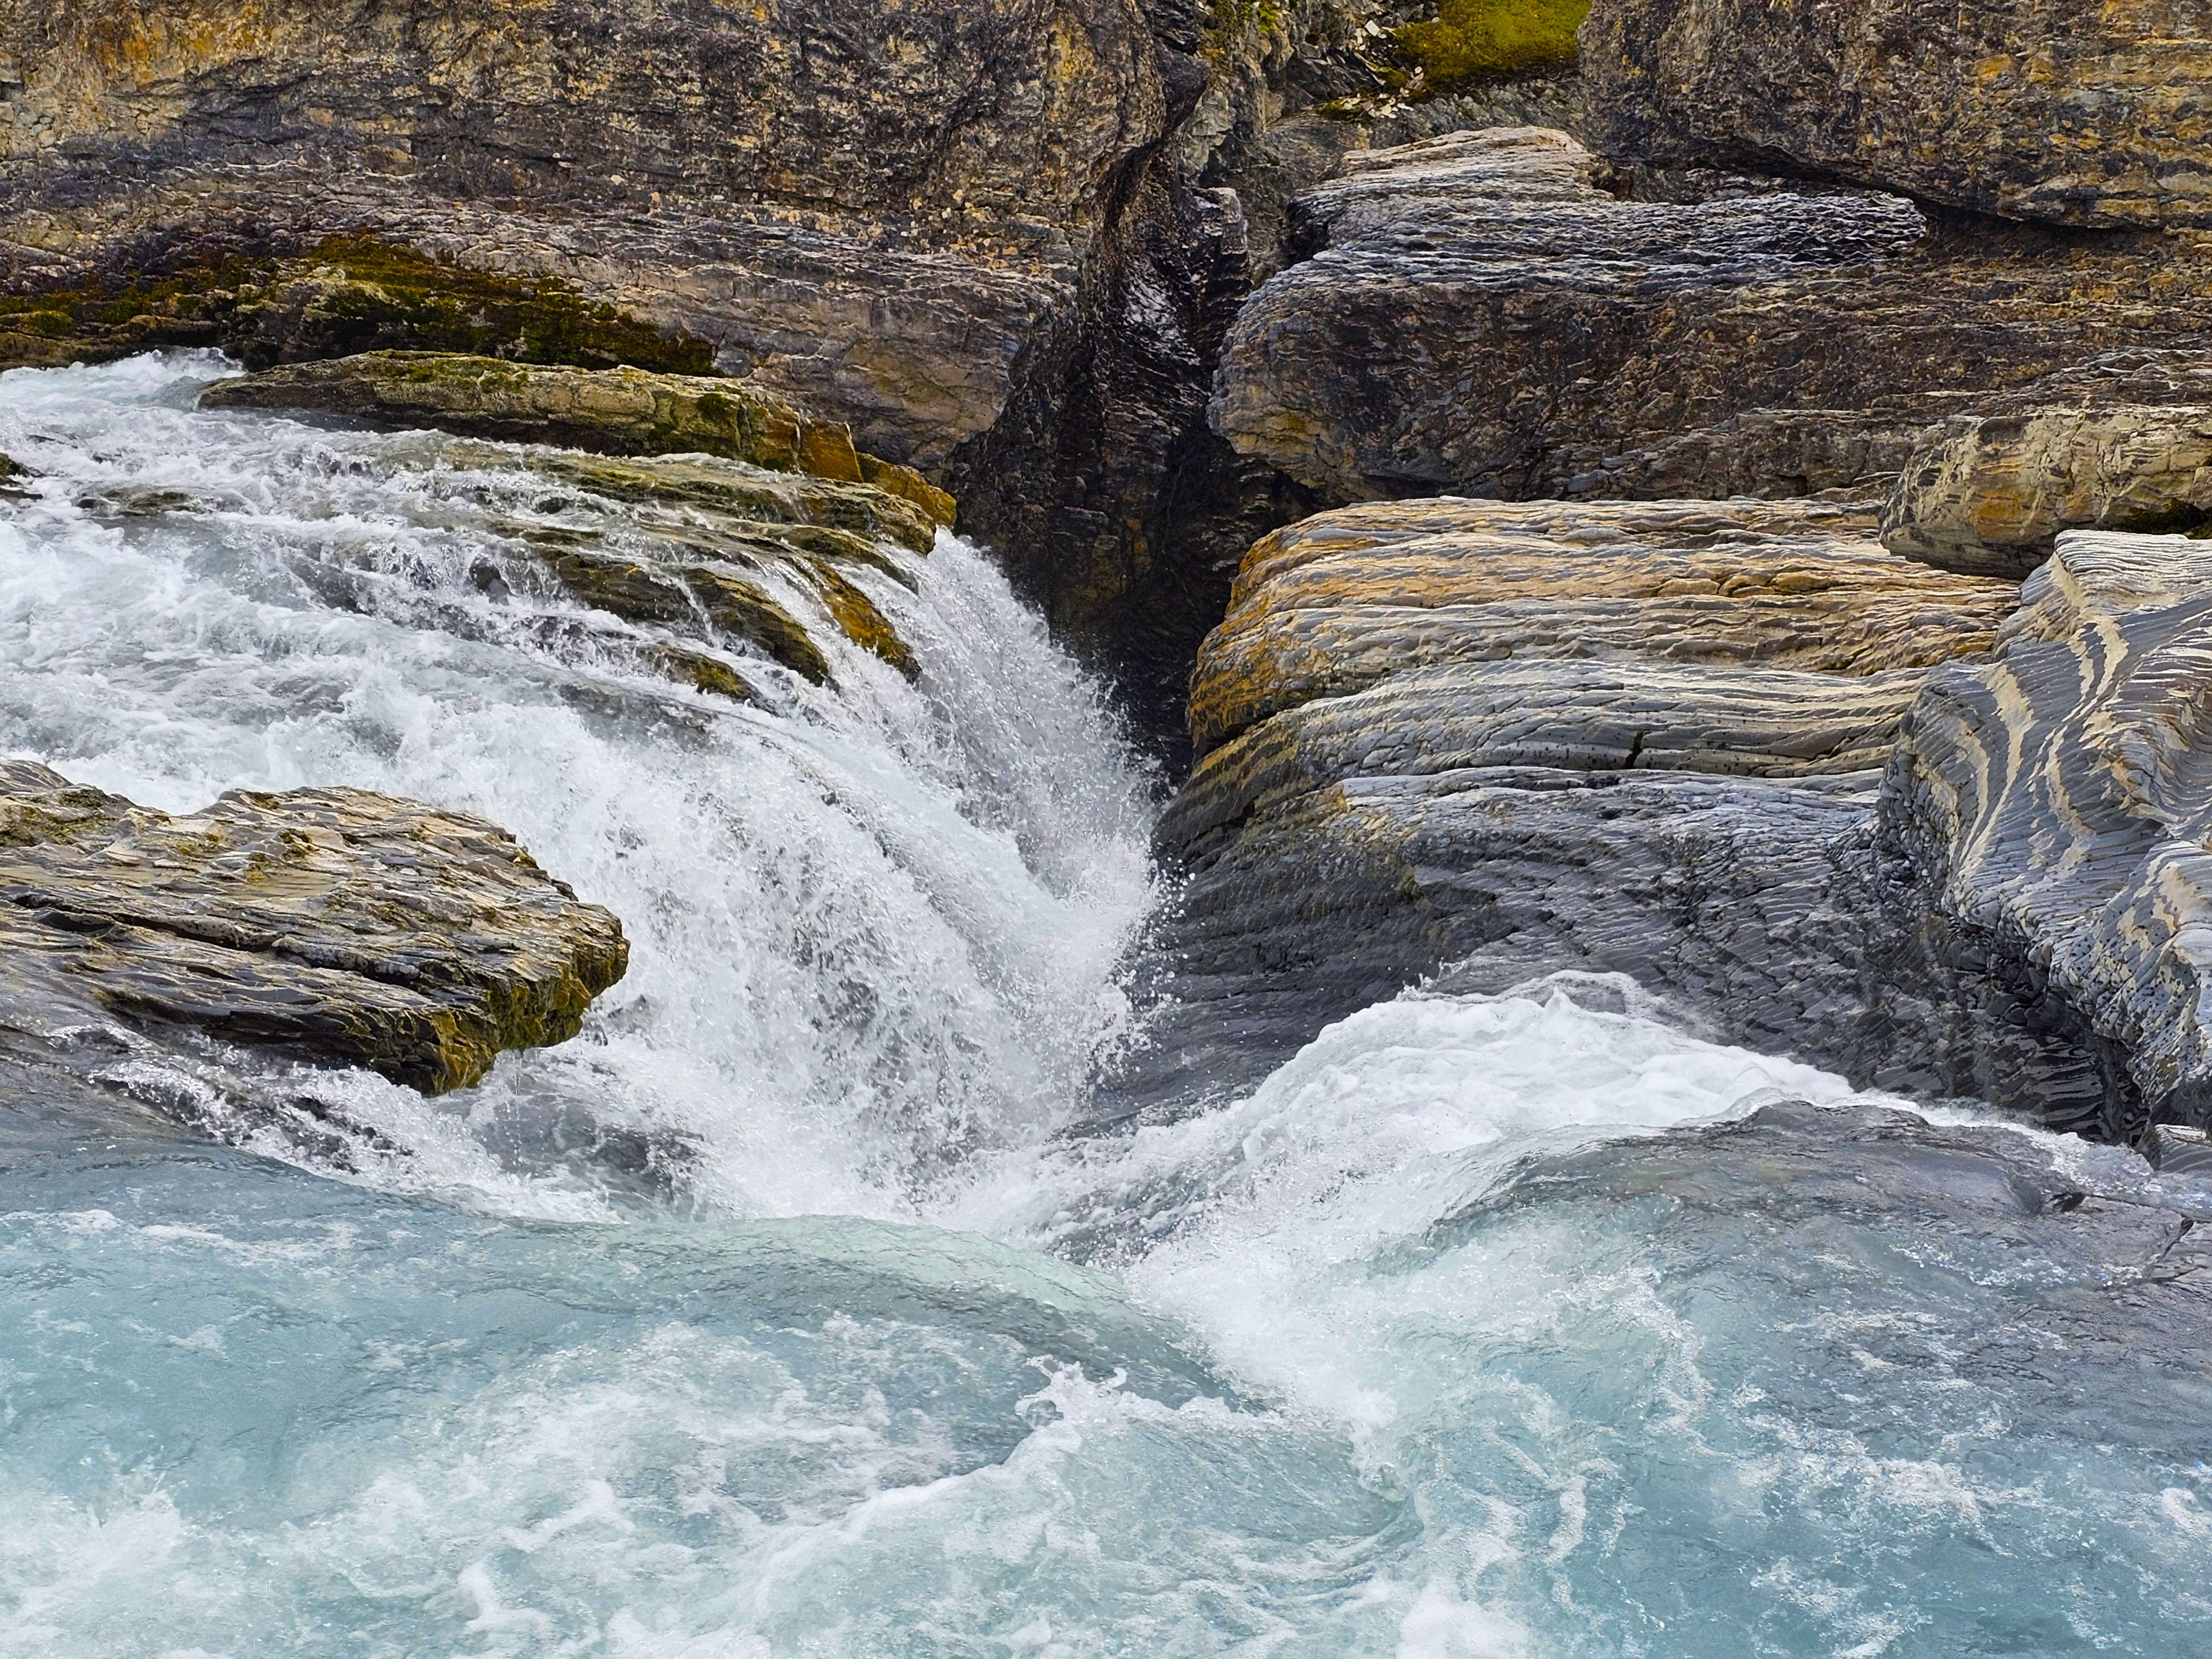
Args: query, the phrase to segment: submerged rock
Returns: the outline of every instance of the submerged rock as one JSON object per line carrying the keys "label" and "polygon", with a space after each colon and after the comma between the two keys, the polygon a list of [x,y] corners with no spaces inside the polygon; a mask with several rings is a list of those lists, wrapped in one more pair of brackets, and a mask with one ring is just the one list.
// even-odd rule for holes
{"label": "submerged rock", "polygon": [[1884,492],[1930,420],[2106,350],[2203,338],[2212,264],[2195,245],[2151,235],[2070,238],[2023,227],[1950,225],[1899,197],[1720,175],[1612,177],[1564,133],[1504,128],[1349,156],[1344,173],[1296,204],[1309,257],[1272,279],[1244,307],[1226,344],[1212,418],[1239,453],[1279,468],[1330,502],[1443,492],[1500,496],[1711,497]]}
{"label": "submerged rock", "polygon": [[501,1050],[556,1043],[575,1035],[589,1001],[623,975],[629,950],[617,921],[542,871],[510,836],[482,820],[349,789],[228,793],[201,813],[175,819],[22,762],[0,762],[0,1020],[18,1030],[61,1027],[105,1014],[155,1026],[183,1027],[325,1062],[366,1066],[431,1093],[477,1082]]}
{"label": "submerged rock", "polygon": [[1600,149],[1680,165],[1778,167],[1875,185],[1984,212],[2082,226],[2212,226],[2212,9],[2201,0],[1982,0],[1964,9],[1954,0],[1596,0],[1581,36],[1590,130]]}

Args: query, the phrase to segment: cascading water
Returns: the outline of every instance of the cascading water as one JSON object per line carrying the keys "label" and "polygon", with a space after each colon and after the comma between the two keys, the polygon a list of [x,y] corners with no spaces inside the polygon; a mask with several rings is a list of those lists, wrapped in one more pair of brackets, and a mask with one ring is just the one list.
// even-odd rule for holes
{"label": "cascading water", "polygon": [[[1876,1180],[1766,1102],[1812,1099],[1857,1122],[1871,1108],[1834,1078],[1674,1030],[1625,985],[1558,981],[1499,999],[1408,994],[1336,1025],[1242,1102],[1121,1135],[1079,1133],[1086,1076],[1139,1030],[1114,975],[1154,896],[1144,848],[1153,792],[1097,698],[974,550],[945,537],[906,586],[863,573],[922,663],[915,684],[859,650],[836,649],[834,690],[761,666],[762,706],[720,706],[635,672],[612,623],[534,587],[513,531],[631,513],[451,441],[191,411],[217,361],[177,356],[0,378],[0,447],[43,475],[0,515],[0,749],[172,811],[234,787],[355,784],[483,813],[628,927],[635,965],[570,1045],[504,1059],[486,1085],[432,1103],[367,1075],[294,1072],[366,1130],[338,1167],[246,1126],[224,1146],[125,1109],[95,1123],[0,1100],[0,1655],[1297,1655],[2198,1654],[2212,1638],[2212,1379],[2198,1364],[2104,1339],[2156,1328],[2105,1274],[2014,1224],[2020,1194],[1929,1158]],[[2106,1185],[2136,1180],[2130,1154],[1978,1130]]]}

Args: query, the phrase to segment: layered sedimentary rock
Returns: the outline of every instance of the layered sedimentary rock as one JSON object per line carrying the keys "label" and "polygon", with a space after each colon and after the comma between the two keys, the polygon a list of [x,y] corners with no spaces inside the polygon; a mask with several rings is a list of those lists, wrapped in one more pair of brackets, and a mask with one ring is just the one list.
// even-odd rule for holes
{"label": "layered sedimentary rock", "polygon": [[[1883,1086],[1994,1100],[2056,1127],[2128,1138],[2154,1116],[2201,1122],[2212,1114],[2212,1063],[2203,1017],[2212,800],[2203,777],[2212,632],[2203,545],[2183,538],[2066,534],[2015,613],[2011,584],[1920,568],[1880,549],[1868,518],[1810,503],[1519,504],[1436,501],[1346,508],[1260,543],[1200,665],[1193,707],[1214,744],[1163,821],[1162,843],[1187,884],[1167,924],[1159,1047],[1126,1080],[1127,1103],[1141,1109],[1155,1079],[1200,1064],[1236,1077],[1270,1063],[1328,1020],[1440,970],[1448,987],[1492,992],[1560,970],[1630,974],[1682,1017],[1742,1043],[1804,1055]],[[1544,588],[1557,595],[1549,617],[1524,604]]]}
{"label": "layered sedimentary rock", "polygon": [[575,1034],[588,1002],[623,975],[629,950],[617,920],[543,872],[511,836],[482,820],[349,789],[228,794],[193,816],[171,818],[25,762],[0,762],[0,1020],[13,1036],[65,1033],[76,1022],[115,1017],[142,1025],[181,1027],[321,1060],[362,1066],[432,1092],[477,1081],[502,1049],[554,1043]]}
{"label": "layered sedimentary rock", "polygon": [[2078,225],[2212,226],[2212,8],[2201,0],[1981,0],[1964,7],[1951,0],[1596,0],[1581,35],[1591,129],[1599,149],[1648,160],[1823,174],[1986,212]]}
{"label": "layered sedimentary rock", "polygon": [[1870,539],[1864,512],[1809,502],[1503,503],[1443,498],[1350,507],[1285,528],[1255,544],[1239,575],[1226,619],[1210,638],[1191,688],[1193,741],[1201,757],[1257,721],[1316,698],[1344,696],[1413,669],[1490,662],[1639,657],[1687,666],[1738,666],[1853,675],[1917,668],[1990,647],[2014,597],[2009,586],[1945,576],[1887,555]]}
{"label": "layered sedimentary rock", "polygon": [[1741,1039],[1780,1048],[1848,1044],[1866,1017],[1861,926],[1838,912],[1837,845],[1869,834],[1879,772],[1931,663],[1987,650],[2015,594],[2009,585],[1943,575],[1883,552],[1868,516],[1814,502],[1516,504],[1438,500],[1345,508],[1261,541],[1240,578],[1238,602],[1201,657],[1193,707],[1212,746],[1163,821],[1161,842],[1188,881],[1164,941],[1173,967],[1158,1056],[1172,1066],[1192,1042],[1231,1072],[1269,1061],[1330,1019],[1453,963],[1461,985],[1492,990],[1561,969],[1632,973],[1694,1019],[1725,1014]]}
{"label": "layered sedimentary rock", "polygon": [[2212,354],[2188,350],[2111,353],[1977,405],[1923,434],[1889,498],[1883,516],[1883,539],[1893,550],[1947,568],[2023,575],[2051,553],[2058,532],[2068,528],[2156,532],[2194,529],[2212,520]]}
{"label": "layered sedimentary rock", "polygon": [[2205,1125],[2212,1114],[2212,602],[2205,546],[2182,538],[2069,532],[2023,588],[2024,603],[1995,662],[1935,676],[1908,720],[1883,793],[1883,835],[1905,855],[1929,917],[1920,938],[1938,963],[2002,982],[2029,1014],[2080,1032],[2106,1074],[2105,1110],[2094,1127],[2128,1133],[2150,1117]]}
{"label": "layered sedimentary rock", "polygon": [[2201,340],[2212,267],[2194,243],[2148,234],[2070,238],[2023,227],[1953,225],[1897,197],[1714,175],[1607,175],[1565,135],[1525,128],[1461,134],[1349,158],[1344,174],[1296,204],[1310,257],[1271,279],[1244,307],[1225,347],[1212,417],[1231,444],[1333,501],[1454,491],[1497,496],[1717,497],[1886,490],[1929,420],[2107,350]]}
{"label": "layered sedimentary rock", "polygon": [[[104,355],[151,343],[223,343],[254,365],[388,347],[739,375],[963,496],[974,532],[1004,546],[1015,577],[1076,642],[1139,677],[1179,681],[1223,579],[1201,568],[1191,599],[1179,532],[1248,483],[1203,477],[1216,447],[1203,412],[1214,351],[1244,287],[1242,219],[1234,200],[1195,186],[1172,139],[1238,33],[1195,0],[773,1],[765,3],[377,0],[339,10],[294,0],[241,11],[202,0],[74,0],[0,13],[0,287],[27,303],[0,317],[6,361],[65,362],[81,341]],[[1310,21],[1360,4],[1310,0]]]}
{"label": "layered sedimentary rock", "polygon": [[708,454],[837,482],[872,484],[921,506],[939,523],[951,524],[956,503],[912,470],[859,453],[848,428],[811,419],[780,398],[744,380],[654,374],[628,367],[598,371],[432,353],[382,352],[278,368],[211,386],[199,395],[203,407],[322,411],[393,425],[422,425],[465,435],[535,441],[624,455]]}

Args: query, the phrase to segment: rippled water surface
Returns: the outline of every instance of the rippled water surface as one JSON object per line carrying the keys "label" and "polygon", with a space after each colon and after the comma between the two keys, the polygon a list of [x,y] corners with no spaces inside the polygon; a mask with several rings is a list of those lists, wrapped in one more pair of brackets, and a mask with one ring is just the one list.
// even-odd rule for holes
{"label": "rippled water surface", "polygon": [[[1109,1139],[1081,1133],[1087,1080],[1143,1031],[1115,976],[1158,894],[1144,849],[1156,792],[1097,697],[975,550],[948,536],[908,574],[860,577],[923,663],[918,684],[841,646],[828,689],[757,665],[764,704],[739,710],[625,670],[626,628],[533,587],[516,526],[617,521],[629,507],[544,489],[486,447],[190,410],[219,362],[191,356],[0,378],[0,447],[43,475],[0,512],[0,749],[172,811],[234,787],[355,784],[484,813],[627,925],[635,965],[571,1045],[504,1060],[486,1085],[432,1102],[364,1074],[312,1079],[373,1133],[334,1164],[247,1126],[215,1146],[120,1092],[107,1115],[0,1100],[0,1655],[1316,1656],[2198,1655],[2212,1650],[2212,1377],[2206,1357],[2107,1337],[2157,1327],[2161,1304],[1996,1188],[1946,1175],[1910,1201],[1842,1161],[1815,1180],[1752,1133],[1680,1141],[1784,1097],[1863,1109],[1840,1080],[1673,1030],[1627,986],[1555,981],[1498,1000],[1408,994],[1336,1025],[1242,1102]],[[2085,1179],[2137,1176],[2124,1152],[2058,1152]],[[180,1051],[180,1075],[234,1058]]]}

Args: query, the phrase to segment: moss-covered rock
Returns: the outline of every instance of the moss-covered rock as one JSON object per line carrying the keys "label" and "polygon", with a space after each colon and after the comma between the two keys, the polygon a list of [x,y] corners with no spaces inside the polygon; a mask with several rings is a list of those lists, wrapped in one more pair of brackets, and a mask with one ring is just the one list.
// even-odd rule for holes
{"label": "moss-covered rock", "polygon": [[517,277],[473,269],[367,236],[329,239],[293,257],[230,260],[102,287],[0,296],[0,368],[105,362],[155,347],[210,346],[226,349],[253,368],[387,349],[430,350],[591,368],[629,365],[659,372],[705,375],[713,369],[714,349],[696,337],[667,332],[550,277]]}
{"label": "moss-covered rock", "polygon": [[815,424],[782,399],[741,380],[661,374],[629,367],[598,370],[520,363],[492,357],[394,350],[283,367],[210,386],[200,396],[205,407],[320,411],[389,424],[426,425],[465,435],[542,442],[623,455],[702,453],[854,483],[861,483],[860,467],[848,431]]}
{"label": "moss-covered rock", "polygon": [[1589,14],[1591,0],[1441,0],[1435,18],[1400,27],[1392,36],[1400,56],[1418,75],[1418,89],[1431,94],[1449,92],[1483,82],[1570,69],[1577,62],[1577,31]]}

